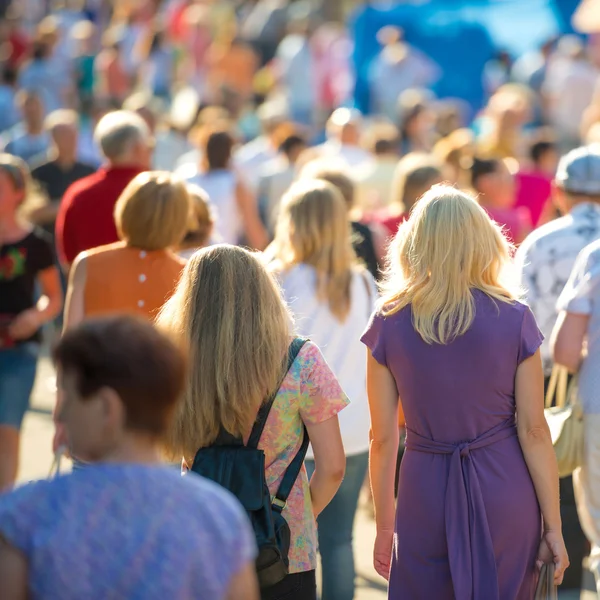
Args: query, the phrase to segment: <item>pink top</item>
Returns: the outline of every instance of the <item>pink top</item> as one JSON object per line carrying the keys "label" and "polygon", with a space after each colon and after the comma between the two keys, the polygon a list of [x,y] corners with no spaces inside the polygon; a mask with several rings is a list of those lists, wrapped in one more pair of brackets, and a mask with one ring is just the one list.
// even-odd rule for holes
{"label": "pink top", "polygon": [[491,218],[503,227],[506,236],[510,242],[516,244],[520,243],[531,229],[531,219],[527,210],[523,207],[509,209],[489,208],[483,207]]}
{"label": "pink top", "polygon": [[521,171],[516,175],[517,193],[515,208],[523,208],[527,209],[530,215],[533,227],[537,227],[545,207],[551,196],[551,178],[546,174],[534,171],[528,172]]}

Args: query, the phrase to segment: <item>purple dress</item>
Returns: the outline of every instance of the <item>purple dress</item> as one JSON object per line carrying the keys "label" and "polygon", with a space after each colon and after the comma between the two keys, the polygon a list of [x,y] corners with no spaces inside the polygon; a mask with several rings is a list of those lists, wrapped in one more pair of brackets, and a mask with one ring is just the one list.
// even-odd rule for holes
{"label": "purple dress", "polygon": [[473,290],[477,314],[472,325],[465,334],[446,345],[426,344],[414,329],[410,306],[389,317],[374,315],[363,338],[376,360],[389,369],[395,379],[406,418],[407,448],[401,467],[395,529],[396,533],[389,586],[389,599],[401,600],[532,600],[536,582],[535,560],[541,537],[541,516],[533,485],[516,435],[515,418],[515,377],[518,364],[535,353],[543,339],[530,310],[524,304],[496,302],[478,290]]}

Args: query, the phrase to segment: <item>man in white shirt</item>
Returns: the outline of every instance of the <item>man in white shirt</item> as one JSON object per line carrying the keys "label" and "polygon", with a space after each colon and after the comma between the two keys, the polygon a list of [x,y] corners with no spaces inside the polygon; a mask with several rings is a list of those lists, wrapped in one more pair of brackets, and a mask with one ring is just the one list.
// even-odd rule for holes
{"label": "man in white shirt", "polygon": [[526,298],[545,338],[541,351],[546,376],[550,376],[552,361],[549,341],[557,318],[556,304],[568,280],[577,257],[583,248],[600,237],[600,144],[574,149],[561,160],[555,180],[555,196],[566,215],[543,226],[528,236],[516,253],[516,263]]}

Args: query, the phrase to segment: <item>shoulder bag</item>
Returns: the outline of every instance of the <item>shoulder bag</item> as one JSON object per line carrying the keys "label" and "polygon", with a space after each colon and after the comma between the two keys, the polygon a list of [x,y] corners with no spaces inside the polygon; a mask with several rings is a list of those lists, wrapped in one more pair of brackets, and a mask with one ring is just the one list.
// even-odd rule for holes
{"label": "shoulder bag", "polygon": [[554,366],[546,395],[545,416],[549,426],[558,463],[559,474],[561,478],[569,476],[582,464],[583,454],[583,437],[584,433],[583,410],[578,398],[578,375],[574,376],[568,384],[568,372],[566,368],[559,366]]}

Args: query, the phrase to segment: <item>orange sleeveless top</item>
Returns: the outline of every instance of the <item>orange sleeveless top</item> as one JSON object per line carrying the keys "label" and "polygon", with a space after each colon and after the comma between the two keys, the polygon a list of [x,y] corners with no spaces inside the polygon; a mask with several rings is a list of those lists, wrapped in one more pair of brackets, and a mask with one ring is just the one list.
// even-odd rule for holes
{"label": "orange sleeveless top", "polygon": [[128,313],[154,319],[165,302],[173,293],[178,282],[185,262],[169,250],[146,251],[126,246],[124,241],[87,251],[86,266],[86,280],[84,294],[85,317],[100,316],[115,313]]}

